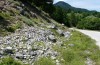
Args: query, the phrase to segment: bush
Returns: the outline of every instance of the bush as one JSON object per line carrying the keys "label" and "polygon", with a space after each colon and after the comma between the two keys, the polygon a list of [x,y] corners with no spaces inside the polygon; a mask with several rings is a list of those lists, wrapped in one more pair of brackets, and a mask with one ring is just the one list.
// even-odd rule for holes
{"label": "bush", "polygon": [[88,16],[86,17],[79,22],[77,26],[78,28],[87,29],[96,30],[100,30],[100,18],[93,16]]}
{"label": "bush", "polygon": [[11,18],[10,13],[6,12],[1,12],[0,15],[2,17],[5,19],[7,19],[7,20]]}
{"label": "bush", "polygon": [[26,65],[21,63],[22,62],[16,61],[12,58],[11,57],[7,57],[7,58],[0,59],[0,65]]}
{"label": "bush", "polygon": [[15,32],[15,30],[21,28],[21,22],[20,24],[19,22],[15,24],[8,27],[7,26],[7,31],[10,32]]}

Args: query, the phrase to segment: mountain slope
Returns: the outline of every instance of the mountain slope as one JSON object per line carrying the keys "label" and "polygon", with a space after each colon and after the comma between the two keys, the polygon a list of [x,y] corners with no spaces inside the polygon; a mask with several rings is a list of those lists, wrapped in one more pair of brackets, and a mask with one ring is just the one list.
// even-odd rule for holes
{"label": "mountain slope", "polygon": [[[96,65],[100,65],[100,55],[99,51],[97,47],[92,39],[78,32],[71,30],[70,30],[65,26],[61,24],[58,23],[54,20],[46,13],[34,5],[32,5],[23,0],[25,2],[21,2],[21,0],[0,0],[0,65],[27,65],[25,64],[32,65],[86,65],[86,61],[88,64],[88,58],[90,59],[92,63],[96,62]],[[21,60],[21,64],[20,62]]]}
{"label": "mountain slope", "polygon": [[[70,34],[67,27],[63,26],[55,21],[46,13],[37,7],[26,2],[22,2],[18,0],[0,0],[0,61],[0,65],[6,65],[11,62],[13,63],[12,59],[7,58],[7,60],[6,60],[8,63],[4,62],[2,64],[1,59],[2,58],[4,58],[8,56],[18,60],[18,61],[21,60],[22,62],[23,63],[31,65],[33,65],[35,61],[42,57],[57,57],[58,53],[58,52],[52,49],[52,47],[54,44],[61,45],[65,39],[66,41],[67,39],[70,35]],[[54,62],[56,60],[50,59]],[[69,33],[68,36],[67,38],[67,33]],[[63,34],[63,36],[59,36],[62,34]],[[61,31],[61,32],[59,31],[60,29]],[[12,65],[14,64],[9,64]],[[50,62],[51,64],[51,61]]]}
{"label": "mountain slope", "polygon": [[70,5],[69,4],[62,1],[60,1],[58,2],[53,5],[58,6],[59,6],[67,10],[70,10],[68,9],[75,11],[82,11],[80,12],[89,11],[87,9],[77,8]]}
{"label": "mountain slope", "polygon": [[71,8],[72,8],[72,6],[62,1],[60,1],[54,4],[56,6],[60,6],[66,9]]}

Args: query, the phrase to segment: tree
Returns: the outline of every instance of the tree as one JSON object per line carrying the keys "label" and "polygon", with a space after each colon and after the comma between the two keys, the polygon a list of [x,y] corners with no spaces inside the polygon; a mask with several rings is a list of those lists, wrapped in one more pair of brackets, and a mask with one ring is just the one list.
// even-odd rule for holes
{"label": "tree", "polygon": [[68,16],[68,20],[70,24],[71,27],[75,27],[77,23],[76,17],[74,12],[72,10],[72,12],[67,14]]}
{"label": "tree", "polygon": [[77,27],[79,28],[88,29],[96,30],[100,30],[100,18],[93,16],[88,16],[84,18],[78,23]]}
{"label": "tree", "polygon": [[66,16],[66,11],[60,7],[56,7],[56,9],[55,10],[51,16],[51,17],[60,23],[64,23]]}

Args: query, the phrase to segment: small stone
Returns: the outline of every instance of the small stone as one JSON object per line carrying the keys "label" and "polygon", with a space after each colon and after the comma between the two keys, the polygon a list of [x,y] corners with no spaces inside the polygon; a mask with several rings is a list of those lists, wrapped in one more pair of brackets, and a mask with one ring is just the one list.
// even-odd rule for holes
{"label": "small stone", "polygon": [[56,63],[59,63],[59,60],[56,60]]}
{"label": "small stone", "polygon": [[56,25],[52,24],[48,26],[47,27],[47,28],[56,29]]}
{"label": "small stone", "polygon": [[95,65],[95,63],[89,58],[87,58],[86,63],[88,65]]}
{"label": "small stone", "polygon": [[5,47],[7,48],[5,49],[12,50],[12,47],[8,46],[10,47]]}
{"label": "small stone", "polygon": [[32,47],[29,45],[27,45],[27,49],[30,50],[32,50]]}
{"label": "small stone", "polygon": [[51,59],[55,60],[56,58],[57,57],[51,56]]}
{"label": "small stone", "polygon": [[23,10],[22,7],[18,6],[15,7],[21,12]]}
{"label": "small stone", "polygon": [[63,22],[61,25],[64,26]]}
{"label": "small stone", "polygon": [[76,45],[73,44],[68,44],[68,46],[72,47]]}
{"label": "small stone", "polygon": [[90,54],[90,51],[88,50],[83,51],[87,54]]}
{"label": "small stone", "polygon": [[0,51],[0,55],[3,55],[4,53],[1,49]]}
{"label": "small stone", "polygon": [[38,51],[41,55],[43,52],[42,50],[38,50]]}

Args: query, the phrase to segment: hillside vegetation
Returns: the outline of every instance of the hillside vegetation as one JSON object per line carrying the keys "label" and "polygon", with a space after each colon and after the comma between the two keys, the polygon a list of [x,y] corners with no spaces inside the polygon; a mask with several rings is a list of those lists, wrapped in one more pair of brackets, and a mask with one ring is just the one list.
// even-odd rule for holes
{"label": "hillside vegetation", "polygon": [[56,8],[53,14],[51,15],[53,19],[54,19],[60,23],[63,23],[67,26],[72,27],[76,27],[82,29],[87,29],[96,30],[100,30],[100,12],[94,11],[90,11],[85,9],[72,7],[72,6],[67,3],[66,3],[62,1],[59,2],[54,4],[56,7],[54,8]]}
{"label": "hillside vegetation", "polygon": [[[0,65],[100,65],[100,51],[98,47],[98,46],[95,45],[95,41],[93,40],[89,37],[79,32],[73,30],[67,29],[69,28],[65,26],[68,25],[68,22],[62,22],[66,19],[63,19],[68,17],[66,17],[60,13],[65,12],[65,10],[61,9],[58,7],[58,9],[54,9],[57,8],[53,5],[53,1],[51,0],[10,0],[0,0]],[[77,14],[73,12],[66,14],[70,16],[70,14]],[[75,24],[69,23],[72,25],[76,25],[76,22]],[[73,20],[73,18],[71,19],[70,17],[70,20]],[[58,18],[60,20],[57,22]],[[64,16],[64,18],[59,18],[62,17],[63,17]],[[63,24],[59,24],[61,23],[65,23]],[[50,18],[53,17],[54,19]],[[54,14],[55,12],[55,16]],[[88,19],[87,17],[86,19]],[[94,18],[93,20],[95,20]],[[60,23],[58,23],[59,21]],[[78,24],[77,26],[79,26]],[[60,14],[62,15],[59,15]],[[87,23],[87,20],[86,21]]]}

